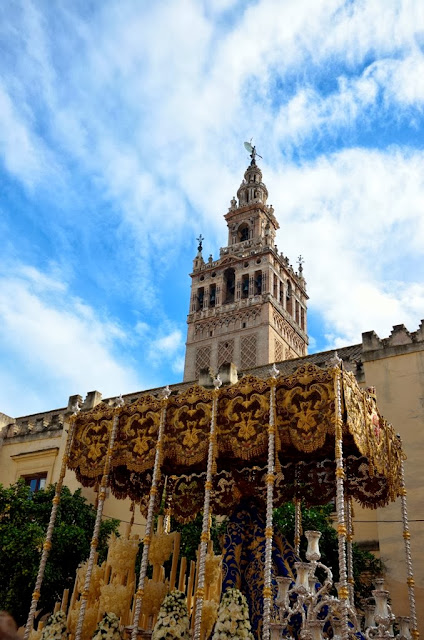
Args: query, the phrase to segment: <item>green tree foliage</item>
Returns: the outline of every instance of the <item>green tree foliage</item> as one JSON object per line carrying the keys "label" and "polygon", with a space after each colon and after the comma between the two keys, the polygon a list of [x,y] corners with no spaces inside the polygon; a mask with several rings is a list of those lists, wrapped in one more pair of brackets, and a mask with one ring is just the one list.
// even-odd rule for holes
{"label": "green tree foliage", "polygon": [[[45,535],[49,520],[55,488],[51,486],[44,490],[34,493],[20,480],[19,482],[7,488],[0,485],[0,609],[8,610],[15,618],[20,626],[25,623],[36,578]],[[95,509],[81,494],[81,489],[72,493],[67,487],[63,487],[54,530],[51,548],[45,572],[39,605],[43,612],[52,611],[55,601],[60,600],[65,588],[72,589],[78,565],[88,557],[95,518]],[[101,523],[98,549],[100,560],[105,558],[107,550],[107,539],[112,532],[116,532],[119,525],[119,520],[108,520]]]}

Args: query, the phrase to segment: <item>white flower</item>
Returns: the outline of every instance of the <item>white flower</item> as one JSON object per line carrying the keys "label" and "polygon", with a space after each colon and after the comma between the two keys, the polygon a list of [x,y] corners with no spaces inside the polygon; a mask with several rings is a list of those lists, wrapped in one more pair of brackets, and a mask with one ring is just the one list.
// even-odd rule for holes
{"label": "white flower", "polygon": [[48,618],[46,626],[43,630],[41,637],[41,640],[67,640],[68,636],[67,628],[66,623],[66,614],[62,611],[58,611],[57,613],[52,615]]}
{"label": "white flower", "polygon": [[167,595],[162,603],[157,622],[153,631],[152,640],[188,640],[190,636],[189,633],[189,623],[188,612],[185,599],[185,594],[179,591],[174,591]]}
{"label": "white flower", "polygon": [[106,613],[102,619],[98,624],[95,632],[93,636],[92,640],[121,640],[120,628],[119,622],[119,618],[113,613]]}
{"label": "white flower", "polygon": [[253,636],[251,632],[251,628],[247,603],[245,598],[238,589],[228,589],[224,595],[221,602],[218,614],[218,618],[212,638],[212,640],[231,640],[244,639],[253,640]]}

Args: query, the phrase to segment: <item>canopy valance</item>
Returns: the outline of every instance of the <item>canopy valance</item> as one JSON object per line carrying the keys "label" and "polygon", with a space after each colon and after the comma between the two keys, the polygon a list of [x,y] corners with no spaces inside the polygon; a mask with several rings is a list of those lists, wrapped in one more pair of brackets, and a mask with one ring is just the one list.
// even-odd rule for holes
{"label": "canopy valance", "polygon": [[334,497],[335,487],[334,477],[336,376],[340,378],[343,440],[343,450],[346,461],[346,491],[367,506],[379,507],[398,496],[400,483],[401,446],[392,428],[379,413],[374,392],[360,389],[352,372],[340,371],[339,364],[326,370],[309,363],[288,376],[265,379],[245,376],[236,384],[211,391],[197,385],[165,399],[142,393],[132,404],[120,407],[98,406],[93,410],[75,415],[75,432],[67,463],[84,486],[93,486],[101,480],[113,422],[117,418],[117,431],[110,461],[110,484],[113,494],[122,498],[129,496],[142,504],[146,503],[150,487],[161,415],[165,411],[161,469],[173,482],[181,513],[175,515],[184,521],[193,517],[199,509],[195,497],[198,492],[201,505],[214,394],[216,398],[216,469],[213,495],[215,513],[224,512],[235,498],[248,491],[260,498],[266,484],[260,480],[265,472],[269,425],[271,388],[275,386],[276,464],[275,500],[280,502],[301,496],[310,504],[322,503]]}

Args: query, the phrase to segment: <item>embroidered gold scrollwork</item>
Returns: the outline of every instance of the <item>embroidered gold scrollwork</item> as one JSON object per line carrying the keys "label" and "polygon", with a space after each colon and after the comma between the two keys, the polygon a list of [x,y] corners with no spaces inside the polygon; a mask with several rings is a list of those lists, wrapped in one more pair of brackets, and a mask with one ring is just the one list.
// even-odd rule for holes
{"label": "embroidered gold scrollwork", "polygon": [[369,456],[369,440],[366,425],[364,406],[364,393],[358,386],[356,380],[351,372],[344,372],[342,377],[343,389],[346,411],[346,418],[348,430],[353,437],[356,445],[361,454],[365,456]]}
{"label": "embroidered gold scrollwork", "polygon": [[112,465],[114,467],[125,465],[129,470],[136,471],[140,473],[153,468],[160,418],[160,400],[150,395],[140,396],[136,403],[124,407],[119,417],[118,431]]}
{"label": "embroidered gold scrollwork", "polygon": [[239,459],[247,460],[265,453],[267,445],[267,433],[269,418],[269,384],[264,381],[246,375],[237,385],[222,390],[218,402],[218,448],[220,453],[229,454]]}
{"label": "embroidered gold scrollwork", "polygon": [[323,370],[313,365],[305,365],[296,371],[293,375],[278,381],[276,389],[276,412],[282,451],[286,448],[293,447],[299,451],[307,453],[317,451],[324,446],[327,434],[334,433],[334,401],[333,374],[332,370]]}
{"label": "embroidered gold scrollwork", "polygon": [[108,449],[113,417],[113,412],[109,407],[105,410],[101,411],[95,411],[77,416],[75,419],[75,434],[73,440],[73,444],[68,459],[67,466],[75,471],[78,479],[85,486],[92,486],[103,473],[104,460]]}
{"label": "embroidered gold scrollwork", "polygon": [[189,466],[206,460],[209,442],[208,438],[209,434],[212,408],[212,393],[199,386],[195,385],[181,395],[170,398],[167,409],[167,420],[164,449],[166,453],[166,458],[168,462],[182,466]]}

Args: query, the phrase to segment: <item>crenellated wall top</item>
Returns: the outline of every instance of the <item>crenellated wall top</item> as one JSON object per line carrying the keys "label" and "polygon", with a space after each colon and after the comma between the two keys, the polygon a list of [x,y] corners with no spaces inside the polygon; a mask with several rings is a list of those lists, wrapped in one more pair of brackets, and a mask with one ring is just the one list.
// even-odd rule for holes
{"label": "crenellated wall top", "polygon": [[404,324],[395,325],[387,338],[380,338],[375,331],[369,331],[362,334],[362,356],[364,361],[368,361],[388,357],[405,354],[409,352],[424,350],[424,320],[421,320],[419,327],[415,332],[408,331]]}

